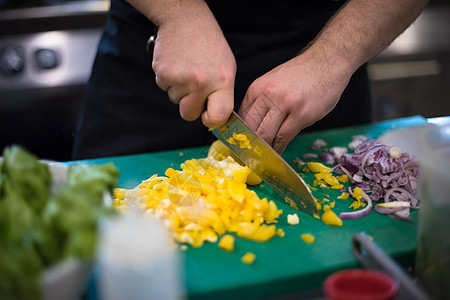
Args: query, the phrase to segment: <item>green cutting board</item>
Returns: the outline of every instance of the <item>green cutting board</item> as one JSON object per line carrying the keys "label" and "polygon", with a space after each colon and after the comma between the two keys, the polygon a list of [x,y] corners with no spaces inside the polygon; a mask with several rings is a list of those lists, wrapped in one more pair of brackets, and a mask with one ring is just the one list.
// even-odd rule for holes
{"label": "green cutting board", "polygon": [[[412,211],[412,220],[408,221],[397,220],[372,211],[369,216],[355,220],[344,221],[343,227],[328,226],[308,215],[290,208],[279,195],[275,194],[267,185],[263,184],[254,188],[259,196],[275,200],[278,207],[284,211],[278,221],[277,227],[283,229],[287,235],[283,237],[275,237],[268,242],[262,243],[236,238],[235,249],[232,253],[221,250],[216,243],[208,243],[200,248],[190,248],[180,252],[184,262],[184,271],[186,288],[189,299],[261,299],[319,289],[324,279],[333,272],[348,268],[361,267],[351,252],[351,239],[355,233],[364,232],[373,237],[375,242],[389,255],[405,268],[413,265],[416,246],[417,211]],[[202,147],[181,150],[117,157],[88,160],[93,163],[103,163],[112,162],[120,169],[119,187],[132,188],[154,174],[163,174],[168,167],[179,169],[180,164],[188,159],[207,157],[208,147]],[[370,139],[376,138],[386,131],[392,129],[422,124],[427,121],[419,116],[411,117],[367,125],[350,127],[298,135],[289,145],[282,157],[298,171],[302,171],[292,163],[295,158],[312,151],[310,147],[314,140],[321,137],[331,146],[347,146],[354,135],[364,134]],[[327,198],[336,203],[334,210],[337,214],[344,211],[350,211],[349,206],[352,200],[340,200],[335,198],[341,193],[330,189],[320,189],[312,193],[319,199]],[[256,254],[256,261],[251,265],[242,264],[241,257],[248,252]],[[300,218],[300,225],[287,225],[287,214],[297,213]],[[306,244],[299,236],[304,233],[309,233],[315,236],[315,243]],[[313,178],[312,174],[306,174],[305,181],[312,185]]]}

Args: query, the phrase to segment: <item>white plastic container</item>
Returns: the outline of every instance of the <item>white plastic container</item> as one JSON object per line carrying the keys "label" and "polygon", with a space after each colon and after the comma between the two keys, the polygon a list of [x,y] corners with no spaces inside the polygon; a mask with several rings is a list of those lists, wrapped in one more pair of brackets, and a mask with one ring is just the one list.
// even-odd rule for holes
{"label": "white plastic container", "polygon": [[131,299],[135,300],[146,299],[163,299],[172,300],[184,298],[183,277],[179,254],[175,249],[169,233],[160,220],[152,219],[137,212],[122,213],[119,217],[107,221],[102,225],[100,245],[98,251],[98,287],[100,300],[116,300]]}
{"label": "white plastic container", "polygon": [[418,245],[416,259],[416,274],[420,283],[428,293],[432,299],[450,299],[450,289],[448,286],[450,282],[450,124],[444,125],[431,129],[424,134],[422,140],[422,146],[423,150],[420,160],[420,189],[419,198],[421,201],[421,207],[419,213],[418,238]]}
{"label": "white plastic container", "polygon": [[403,129],[389,133],[382,137],[383,142],[393,145],[398,146],[418,159],[420,168],[419,181],[419,203],[420,207],[418,221],[417,247],[415,273],[420,284],[432,299],[450,299],[450,290],[449,286],[450,280],[450,120],[435,125],[431,124]]}

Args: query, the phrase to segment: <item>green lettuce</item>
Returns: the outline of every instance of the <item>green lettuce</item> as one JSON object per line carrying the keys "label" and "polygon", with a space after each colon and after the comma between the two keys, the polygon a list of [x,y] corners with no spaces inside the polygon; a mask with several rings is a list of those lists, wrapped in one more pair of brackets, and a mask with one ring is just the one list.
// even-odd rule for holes
{"label": "green lettuce", "polygon": [[67,181],[52,194],[50,190],[52,179],[48,165],[42,162],[38,158],[21,147],[15,146],[3,150],[3,161],[0,165],[0,292],[2,299],[36,299],[41,295],[40,284],[40,277],[44,269],[71,256],[89,261],[93,260],[97,241],[97,226],[100,219],[107,217],[113,213],[112,209],[105,206],[103,202],[103,196],[117,185],[119,171],[113,164],[97,165],[82,162],[69,165]]}

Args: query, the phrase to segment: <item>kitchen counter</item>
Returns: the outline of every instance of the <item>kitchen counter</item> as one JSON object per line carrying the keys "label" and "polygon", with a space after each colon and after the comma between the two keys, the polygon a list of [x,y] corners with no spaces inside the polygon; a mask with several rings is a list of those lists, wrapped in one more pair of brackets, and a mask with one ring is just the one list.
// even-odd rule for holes
{"label": "kitchen counter", "polygon": [[[266,184],[253,188],[259,196],[274,200],[283,212],[278,221],[277,228],[282,228],[286,233],[285,237],[274,237],[270,241],[263,243],[237,238],[234,251],[229,253],[219,249],[216,243],[208,243],[199,249],[190,247],[185,251],[181,251],[184,261],[185,283],[189,299],[263,299],[303,293],[314,290],[319,290],[324,279],[333,272],[343,269],[361,267],[351,252],[351,240],[354,233],[363,232],[373,237],[374,241],[391,257],[407,270],[413,266],[416,247],[417,219],[417,211],[411,211],[412,220],[402,221],[372,211],[369,216],[357,220],[345,221],[343,227],[328,226],[308,215],[290,208],[279,195],[275,194]],[[188,159],[206,157],[209,148],[202,147],[189,149],[87,160],[92,163],[105,163],[112,162],[120,169],[119,187],[131,189],[154,174],[163,174],[168,167],[179,169],[179,164]],[[301,134],[293,140],[283,154],[284,159],[289,163],[306,152],[311,152],[310,145],[318,138],[322,138],[331,146],[347,146],[353,135],[364,134],[370,139],[376,138],[386,131],[392,129],[422,124],[428,121],[422,117],[416,116],[372,124]],[[312,192],[317,199],[327,198],[337,203],[333,210],[338,214],[343,211],[348,211],[351,200],[338,200],[339,190],[320,189]],[[256,261],[251,265],[243,264],[240,259],[247,252],[253,252],[256,256]],[[300,225],[287,225],[287,214],[297,213],[300,218]],[[307,245],[299,236],[304,233],[310,233],[315,236],[315,242]],[[96,298],[95,279],[88,287],[88,298]],[[306,174],[305,181],[312,185],[312,174]],[[295,170],[300,171],[298,167],[293,166]]]}

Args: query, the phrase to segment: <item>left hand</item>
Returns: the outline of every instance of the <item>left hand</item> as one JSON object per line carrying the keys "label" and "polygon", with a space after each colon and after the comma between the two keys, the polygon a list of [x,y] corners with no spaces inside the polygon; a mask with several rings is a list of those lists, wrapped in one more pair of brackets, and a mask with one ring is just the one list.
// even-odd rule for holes
{"label": "left hand", "polygon": [[313,124],[325,116],[335,107],[348,83],[352,73],[333,61],[328,60],[314,52],[307,50],[306,52],[277,67],[254,81],[248,89],[239,111],[240,115],[248,125],[252,128],[270,145],[279,153],[283,152],[288,143],[304,128]]}

